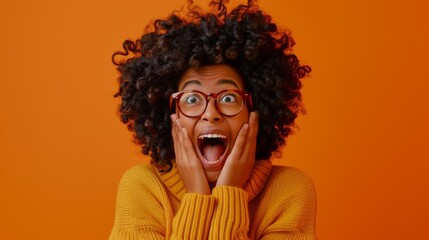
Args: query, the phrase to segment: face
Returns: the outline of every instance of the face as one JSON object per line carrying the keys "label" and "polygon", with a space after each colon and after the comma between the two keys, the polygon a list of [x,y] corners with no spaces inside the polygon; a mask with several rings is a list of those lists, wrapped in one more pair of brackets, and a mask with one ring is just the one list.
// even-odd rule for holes
{"label": "face", "polygon": [[[191,118],[183,115],[180,111],[176,111],[183,127],[185,127],[193,144],[195,151],[201,162],[207,178],[210,183],[216,183],[226,159],[231,152],[239,132],[244,123],[248,123],[249,111],[245,105],[239,114],[231,117],[224,116],[216,109],[214,98],[210,98],[207,107],[200,117]],[[186,71],[179,82],[178,91],[197,90],[207,94],[212,93],[217,93],[226,89],[231,89],[244,90],[243,82],[238,72],[228,65],[212,65],[203,67],[196,70],[191,68]],[[224,98],[230,102],[229,97]]]}

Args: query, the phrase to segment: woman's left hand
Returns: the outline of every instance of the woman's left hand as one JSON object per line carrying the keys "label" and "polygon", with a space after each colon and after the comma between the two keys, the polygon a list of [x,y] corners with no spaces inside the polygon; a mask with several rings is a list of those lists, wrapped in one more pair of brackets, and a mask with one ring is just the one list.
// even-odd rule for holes
{"label": "woman's left hand", "polygon": [[227,159],[218,179],[216,186],[220,186],[224,185],[233,186],[240,188],[242,188],[249,178],[252,172],[255,163],[255,159],[256,145],[259,123],[258,116],[258,112],[251,112],[249,118],[249,123],[242,126],[236,140],[233,148]]}

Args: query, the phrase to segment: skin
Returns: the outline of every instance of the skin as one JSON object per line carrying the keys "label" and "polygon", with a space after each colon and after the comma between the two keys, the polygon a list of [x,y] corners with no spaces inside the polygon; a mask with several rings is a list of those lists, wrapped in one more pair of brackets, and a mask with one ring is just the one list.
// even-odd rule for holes
{"label": "skin", "polygon": [[[179,112],[171,115],[172,125],[172,132],[177,166],[188,193],[192,193],[211,194],[211,187],[226,185],[242,188],[247,181],[252,172],[255,161],[256,140],[258,129],[258,117],[256,112],[249,112],[246,106],[238,115],[231,117],[223,116],[215,107],[214,100],[211,98],[205,111],[200,117],[194,118],[190,118],[185,116]],[[179,82],[179,91],[190,90],[198,90],[207,93],[216,93],[226,89],[235,89],[244,90],[243,82],[239,74],[231,67],[227,65],[212,65],[200,68],[197,70],[191,68],[186,71]],[[228,138],[228,146],[226,150],[226,159],[222,168],[218,170],[209,169],[205,169],[200,160],[197,153],[199,149],[197,140],[200,133],[208,129],[214,129],[219,130],[226,134]]]}

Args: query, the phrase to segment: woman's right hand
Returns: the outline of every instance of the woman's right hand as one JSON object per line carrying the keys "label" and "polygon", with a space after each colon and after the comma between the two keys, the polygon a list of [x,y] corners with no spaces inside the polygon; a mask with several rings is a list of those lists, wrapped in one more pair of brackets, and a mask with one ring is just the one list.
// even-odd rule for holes
{"label": "woman's right hand", "polygon": [[172,134],[173,138],[176,163],[180,175],[184,183],[186,189],[188,193],[197,193],[210,195],[211,194],[209,185],[201,163],[196,154],[189,136],[185,128],[181,124],[179,119],[176,114],[171,114],[172,128]]}

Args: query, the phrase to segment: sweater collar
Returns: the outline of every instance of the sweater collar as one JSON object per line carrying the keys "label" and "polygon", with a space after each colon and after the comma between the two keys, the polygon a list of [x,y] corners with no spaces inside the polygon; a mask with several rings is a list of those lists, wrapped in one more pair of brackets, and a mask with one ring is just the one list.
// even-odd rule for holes
{"label": "sweater collar", "polygon": [[[248,181],[242,189],[247,192],[249,201],[253,199],[261,192],[265,185],[271,172],[272,164],[270,160],[258,160],[255,164],[253,171]],[[161,178],[168,189],[177,199],[181,200],[186,192],[184,184],[180,176],[179,172],[175,163],[173,163],[173,166],[170,172],[164,173],[159,173]]]}

